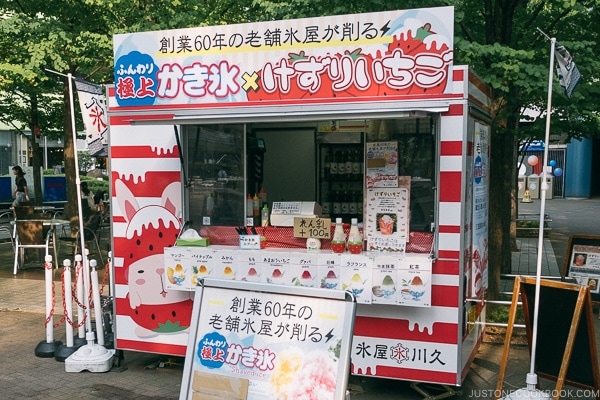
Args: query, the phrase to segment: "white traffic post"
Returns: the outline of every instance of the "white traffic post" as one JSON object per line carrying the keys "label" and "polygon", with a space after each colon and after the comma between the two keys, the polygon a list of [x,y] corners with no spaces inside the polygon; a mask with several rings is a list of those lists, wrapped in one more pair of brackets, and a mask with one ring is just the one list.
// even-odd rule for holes
{"label": "white traffic post", "polygon": [[73,312],[73,305],[72,300],[73,296],[72,285],[71,261],[66,258],[63,262],[64,269],[62,283],[63,281],[63,296],[64,314],[66,322],[66,345],[61,345],[56,351],[54,357],[56,361],[63,362],[72,354],[74,353],[81,344],[79,344],[76,348],[74,343]]}
{"label": "white traffic post", "polygon": [[92,288],[94,309],[95,317],[96,331],[97,341],[99,345],[104,345],[105,343],[103,324],[103,313],[99,290],[98,275],[96,268],[97,262],[95,259],[90,260],[91,274],[91,282]]}
{"label": "white traffic post", "polygon": [[46,340],[39,343],[38,344],[35,349],[35,354],[37,357],[46,358],[54,357],[55,351],[62,343],[62,342],[54,340],[53,328],[54,330],[53,321],[54,297],[54,289],[52,272],[53,264],[51,255],[45,255],[45,297],[46,319],[45,323],[46,329]]}
{"label": "white traffic post", "polygon": [[73,334],[74,336],[74,331],[72,323],[73,314],[72,305],[72,294],[71,287],[72,283],[71,268],[71,260],[65,259],[63,263],[64,269],[63,281],[64,283],[65,291],[63,294],[64,298],[64,302],[66,322],[66,343],[67,347],[73,347],[74,345]]}
{"label": "white traffic post", "polygon": [[75,257],[75,264],[77,281],[76,281],[77,305],[78,303],[77,311],[78,325],[79,323],[78,332],[78,337],[80,342],[85,343],[85,328],[84,324],[85,312],[83,304],[84,290],[84,270],[82,260],[82,256],[78,253]]}

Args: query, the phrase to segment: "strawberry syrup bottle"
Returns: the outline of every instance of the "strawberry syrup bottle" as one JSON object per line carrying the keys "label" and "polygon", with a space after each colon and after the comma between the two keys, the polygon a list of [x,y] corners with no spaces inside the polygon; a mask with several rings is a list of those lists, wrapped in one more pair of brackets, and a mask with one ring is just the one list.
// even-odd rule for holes
{"label": "strawberry syrup bottle", "polygon": [[348,249],[350,253],[355,254],[361,254],[363,247],[363,241],[362,236],[358,228],[358,222],[357,218],[351,218],[351,225],[349,234],[348,239]]}
{"label": "strawberry syrup bottle", "polygon": [[344,253],[346,246],[346,238],[344,233],[343,228],[342,218],[336,218],[335,228],[333,238],[331,243],[331,247],[334,253]]}

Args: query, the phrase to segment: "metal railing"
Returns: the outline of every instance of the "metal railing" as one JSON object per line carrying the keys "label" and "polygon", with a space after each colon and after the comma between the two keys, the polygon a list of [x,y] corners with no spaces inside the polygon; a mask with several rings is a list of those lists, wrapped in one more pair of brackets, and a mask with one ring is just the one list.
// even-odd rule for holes
{"label": "metal railing", "polygon": [[[511,298],[511,300],[484,300],[486,304],[506,306],[509,307],[512,305],[513,292],[509,292],[505,291],[500,293],[501,296],[507,296]],[[514,274],[501,274],[501,280],[514,280],[518,276],[526,276],[535,277],[534,275]],[[505,328],[508,327],[508,323],[494,322],[490,322],[486,320],[485,326],[490,326],[501,327]],[[562,277],[552,276],[541,276],[541,279],[556,280],[562,280]],[[527,326],[524,324],[513,324],[513,328],[521,328],[523,329]],[[472,302],[478,302],[482,300],[478,299],[467,299],[467,301]],[[517,307],[522,307],[522,302],[519,300],[517,303]]]}

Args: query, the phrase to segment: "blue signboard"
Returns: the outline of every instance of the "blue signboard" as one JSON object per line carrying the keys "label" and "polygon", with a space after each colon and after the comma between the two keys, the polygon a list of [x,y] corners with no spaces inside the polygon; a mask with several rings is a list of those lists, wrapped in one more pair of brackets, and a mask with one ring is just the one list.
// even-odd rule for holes
{"label": "blue signboard", "polygon": [[13,202],[12,183],[11,177],[7,176],[8,177],[0,177],[0,201],[5,202]]}
{"label": "blue signboard", "polygon": [[540,140],[534,140],[530,143],[525,143],[521,146],[520,150],[523,151],[544,151],[545,145],[544,146],[544,141]]}
{"label": "blue signboard", "polygon": [[44,202],[67,201],[66,188],[66,178],[63,176],[43,176],[43,194]]}

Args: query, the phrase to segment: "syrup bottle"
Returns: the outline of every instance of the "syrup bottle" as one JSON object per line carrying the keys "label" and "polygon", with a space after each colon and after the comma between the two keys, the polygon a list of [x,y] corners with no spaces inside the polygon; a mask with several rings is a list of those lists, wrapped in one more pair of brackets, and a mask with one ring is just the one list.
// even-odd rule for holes
{"label": "syrup bottle", "polygon": [[361,254],[363,247],[363,239],[361,234],[358,228],[358,218],[351,218],[351,225],[349,234],[348,239],[348,249],[350,253],[355,254]]}
{"label": "syrup bottle", "polygon": [[346,242],[345,232],[344,234],[343,227],[342,218],[336,218],[335,228],[331,244],[331,247],[334,253],[341,253],[345,252]]}

